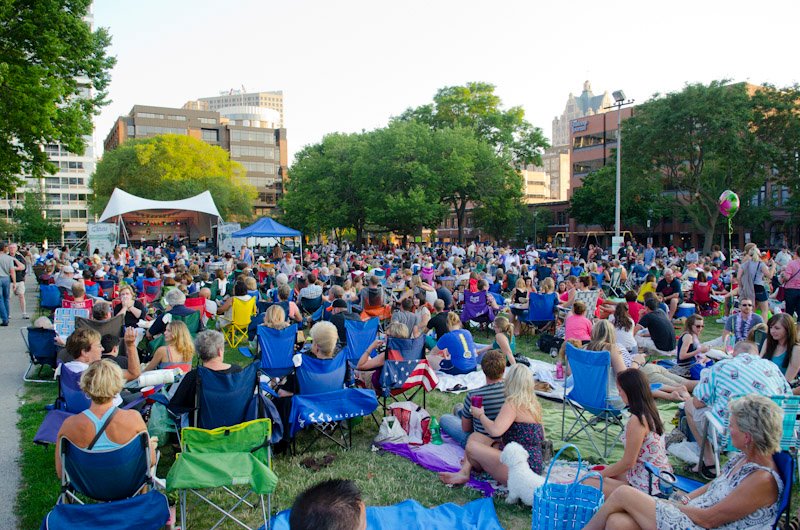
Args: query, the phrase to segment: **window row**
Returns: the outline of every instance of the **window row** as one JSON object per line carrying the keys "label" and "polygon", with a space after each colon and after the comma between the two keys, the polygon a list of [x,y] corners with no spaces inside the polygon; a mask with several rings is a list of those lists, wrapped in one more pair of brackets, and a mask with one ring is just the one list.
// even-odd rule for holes
{"label": "window row", "polygon": [[241,161],[240,163],[247,169],[248,175],[252,172],[261,173],[265,173],[269,175],[274,175],[276,172],[276,168],[275,164],[263,162]]}
{"label": "window row", "polygon": [[270,159],[274,159],[275,153],[273,148],[251,146],[235,145],[231,145],[230,151],[233,158],[243,157],[254,157]]}
{"label": "window row", "polygon": [[273,133],[261,132],[262,131],[240,130],[234,129],[230,131],[231,138],[230,136],[231,142],[245,141],[263,143],[271,145],[275,145],[275,138]]}
{"label": "window row", "polygon": [[187,135],[187,128],[179,128],[144,125],[128,126],[129,135],[134,136],[143,136],[153,134],[172,134]]}

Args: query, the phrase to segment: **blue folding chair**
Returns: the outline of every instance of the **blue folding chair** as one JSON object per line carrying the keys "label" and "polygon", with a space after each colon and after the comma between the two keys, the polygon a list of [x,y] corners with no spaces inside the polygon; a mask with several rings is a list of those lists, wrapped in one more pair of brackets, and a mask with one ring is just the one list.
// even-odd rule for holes
{"label": "blue folding chair", "polygon": [[330,321],[331,312],[327,310],[332,306],[332,302],[327,301],[323,301],[319,308],[311,314],[310,318],[312,322],[326,321]]}
{"label": "blue folding chair", "polygon": [[[271,378],[283,378],[294,370],[293,357],[295,353],[295,344],[297,333],[297,325],[292,325],[282,330],[277,330],[260,324],[256,331],[257,349],[259,353],[260,371]],[[247,357],[253,357],[250,348],[240,347],[238,352]],[[274,396],[274,392],[269,385],[262,383],[261,388]]]}
{"label": "blue folding chair", "polygon": [[774,454],[773,457],[778,472],[783,482],[783,489],[779,498],[776,519],[772,528],[783,528],[780,524],[781,518],[785,512],[787,522],[792,518],[791,505],[791,492],[795,478],[794,475],[794,456],[788,451],[784,450]]}
{"label": "blue folding chair", "polygon": [[313,315],[322,305],[323,301],[322,295],[312,299],[306,298],[299,298],[299,304],[300,308],[303,313],[309,316]]}
{"label": "blue folding chair", "polygon": [[63,467],[62,492],[59,502],[82,503],[80,495],[93,500],[104,502],[128,498],[139,494],[146,487],[155,485],[151,471],[150,446],[148,432],[141,432],[121,447],[110,450],[96,451],[78,447],[66,437],[62,437],[59,444]]}
{"label": "blue folding chair", "polygon": [[548,330],[554,333],[556,314],[556,310],[558,303],[558,296],[554,293],[540,293],[530,292],[529,297],[528,309],[520,318],[521,322],[542,332]]}
{"label": "blue folding chair", "polygon": [[158,530],[164,527],[170,515],[168,501],[165,495],[157,491],[151,491],[126,499],[104,503],[82,504],[58,504],[53,509],[42,521],[41,530],[70,530],[74,529],[89,530],[106,530],[112,528],[116,530]]}
{"label": "blue folding chair", "polygon": [[[45,379],[41,379],[41,373],[44,366],[50,366],[54,371],[57,365],[57,349],[55,341],[56,335],[55,330],[29,327],[20,331],[29,356],[30,364],[23,376],[24,382],[34,382],[51,383],[55,382],[55,378]],[[34,366],[38,366],[39,368],[36,378],[29,378],[31,370]]]}
{"label": "blue folding chair", "polygon": [[40,286],[40,308],[47,309],[52,311],[62,306],[62,295],[59,287],[53,284],[44,284]]}
{"label": "blue folding chair", "polygon": [[95,283],[91,285],[85,285],[85,294],[90,297],[95,298],[99,298],[99,293],[100,287],[98,283]]}
{"label": "blue folding chair", "polygon": [[377,316],[365,321],[355,320],[345,320],[345,328],[347,340],[347,344],[342,351],[351,365],[356,365],[358,361],[370,344],[376,339],[380,321]]}
{"label": "blue folding chair", "polygon": [[365,389],[343,388],[347,367],[347,357],[341,352],[332,359],[318,359],[308,355],[303,356],[303,363],[295,370],[300,392],[292,397],[292,403],[289,419],[292,450],[297,455],[296,433],[308,427],[312,427],[316,435],[301,452],[309,451],[321,438],[327,438],[346,450],[352,445],[352,419],[370,414],[379,406],[374,391]]}
{"label": "blue folding chair", "polygon": [[[403,390],[404,386],[415,368],[424,357],[425,336],[420,336],[413,339],[405,339],[393,337],[389,338],[387,342],[385,360],[380,379],[383,411],[386,414],[388,400],[397,401],[399,395],[406,401],[412,401],[417,394],[422,390],[422,408],[426,407],[426,390],[421,380]],[[410,395],[405,394],[413,389]]]}
{"label": "blue folding chair", "polygon": [[[571,344],[566,343],[566,357],[572,372],[573,386],[569,389],[565,388],[562,410],[562,441],[568,441],[585,431],[592,446],[603,459],[607,458],[619,440],[624,428],[622,421],[622,410],[615,408],[608,403],[607,396],[611,368],[609,351],[589,351],[577,348]],[[565,432],[566,405],[572,410],[575,420],[570,428]],[[603,451],[599,450],[594,438],[593,432],[603,435]],[[619,429],[618,434],[611,433],[612,429]],[[609,435],[614,436],[610,441]]]}

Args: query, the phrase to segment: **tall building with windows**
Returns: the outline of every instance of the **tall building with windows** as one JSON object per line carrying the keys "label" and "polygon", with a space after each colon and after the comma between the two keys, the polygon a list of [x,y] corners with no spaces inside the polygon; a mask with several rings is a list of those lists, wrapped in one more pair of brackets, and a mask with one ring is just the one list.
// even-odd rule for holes
{"label": "tall building with windows", "polygon": [[223,111],[221,110],[232,107],[256,107],[274,110],[278,112],[279,116],[277,128],[284,128],[284,110],[283,91],[247,92],[242,86],[242,90],[233,90],[222,92],[217,96],[200,98],[197,100],[187,102],[183,108],[197,110]]}
{"label": "tall building with windows", "polygon": [[280,120],[279,113],[272,109],[243,105],[225,107],[216,111],[187,108],[172,108],[135,105],[127,116],[120,116],[107,136],[104,145],[106,151],[112,150],[131,138],[145,138],[160,134],[176,134],[192,136],[212,145],[221,147],[229,152],[231,160],[241,163],[247,171],[245,180],[256,188],[258,194],[254,207],[255,215],[272,215],[284,190],[284,181],[288,172],[286,136],[286,130],[278,127]]}

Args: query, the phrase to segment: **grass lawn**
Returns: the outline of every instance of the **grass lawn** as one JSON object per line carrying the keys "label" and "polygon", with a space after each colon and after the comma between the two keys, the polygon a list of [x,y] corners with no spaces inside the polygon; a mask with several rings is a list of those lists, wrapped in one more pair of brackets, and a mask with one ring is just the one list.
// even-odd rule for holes
{"label": "grass lawn", "polygon": [[[354,429],[352,450],[344,452],[324,443],[317,444],[318,451],[311,454],[317,458],[332,450],[336,455],[335,463],[317,472],[309,470],[299,464],[308,454],[291,457],[281,456],[274,459],[274,469],[279,479],[277,491],[273,496],[273,512],[288,508],[296,495],[311,484],[331,477],[354,479],[365,493],[367,505],[388,505],[412,498],[428,506],[451,502],[462,504],[479,497],[478,492],[464,488],[450,488],[443,485],[435,475],[399,457],[370,450],[372,440],[378,430],[372,420],[368,418]],[[22,485],[16,506],[21,519],[22,528],[38,528],[42,518],[54,504],[59,492],[59,483],[55,475],[53,449],[33,445],[32,439],[44,415],[43,404],[52,403],[56,396],[55,385],[27,384],[24,401],[20,408],[19,426],[21,434],[22,453],[20,458]],[[501,522],[506,529],[526,529],[531,527],[531,509],[520,505],[509,506],[500,500],[495,505]],[[454,404],[463,401],[463,395],[452,395],[435,391],[428,395],[427,408],[431,414],[437,416],[451,411]],[[190,528],[210,527],[216,520],[211,510],[193,506],[190,510]],[[539,352],[532,337],[520,337],[517,342],[518,351],[530,357],[550,361],[549,355]],[[158,476],[163,477],[174,460],[172,449],[163,447]],[[708,339],[721,335],[721,326],[708,318],[703,339]],[[556,414],[560,420],[560,404],[541,400],[547,415]],[[244,364],[247,360],[233,349],[226,352],[226,361]],[[559,434],[551,429],[546,435],[559,447]],[[254,509],[245,519],[258,521],[258,511]],[[487,342],[481,333],[476,333],[476,341]]]}

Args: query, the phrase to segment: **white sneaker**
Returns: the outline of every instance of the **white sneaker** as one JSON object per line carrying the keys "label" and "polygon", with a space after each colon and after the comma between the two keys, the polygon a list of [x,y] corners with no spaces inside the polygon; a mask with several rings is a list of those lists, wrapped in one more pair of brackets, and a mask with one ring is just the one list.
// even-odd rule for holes
{"label": "white sneaker", "polygon": [[27,313],[23,313],[22,316],[23,319],[30,319],[30,317]]}

